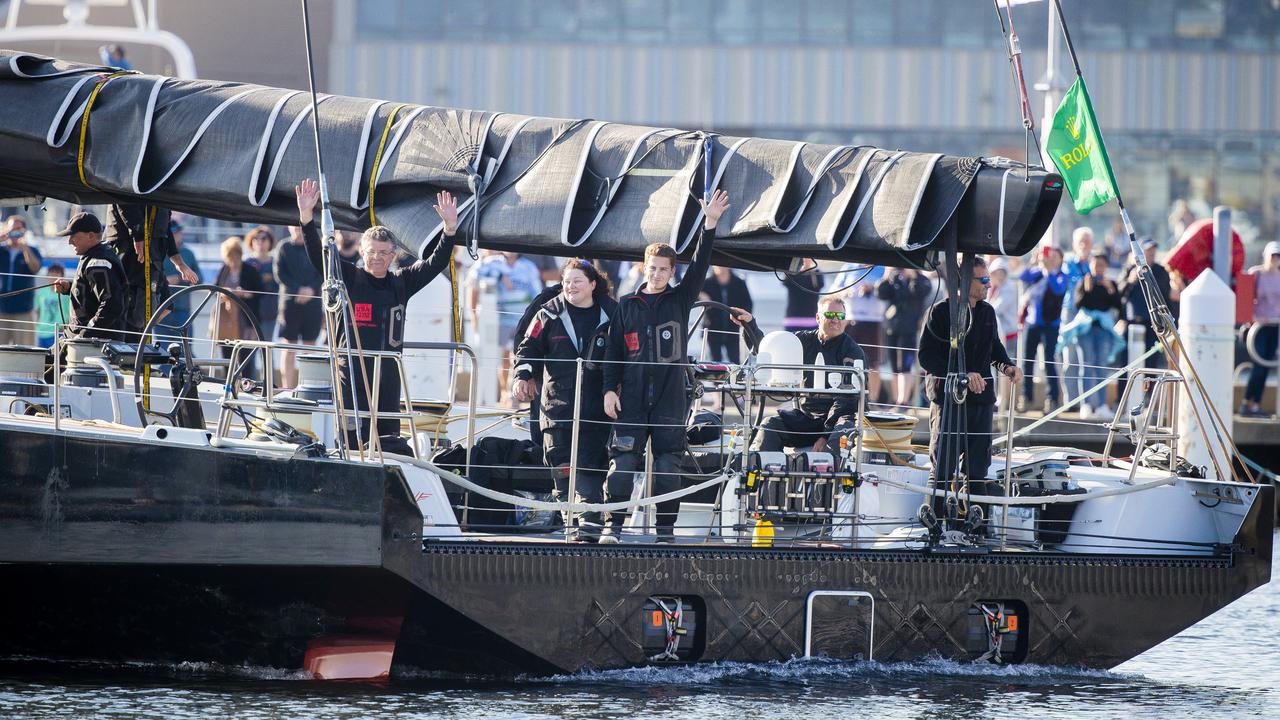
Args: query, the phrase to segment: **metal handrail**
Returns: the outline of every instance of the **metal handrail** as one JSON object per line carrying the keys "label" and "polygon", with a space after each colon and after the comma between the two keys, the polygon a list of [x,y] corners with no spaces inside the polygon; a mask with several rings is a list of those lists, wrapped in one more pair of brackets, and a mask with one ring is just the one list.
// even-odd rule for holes
{"label": "metal handrail", "polygon": [[1270,359],[1262,358],[1256,347],[1258,331],[1264,327],[1269,326],[1280,325],[1280,321],[1253,321],[1244,333],[1243,343],[1248,354],[1253,362],[1268,369],[1280,368],[1280,354]]}
{"label": "metal handrail", "polygon": [[112,413],[112,421],[117,424],[122,424],[122,415],[118,395],[120,388],[116,382],[115,368],[103,357],[98,356],[85,357],[85,362],[101,368],[105,373]]}
{"label": "metal handrail", "polygon": [[[1130,438],[1134,446],[1128,481],[1131,485],[1136,475],[1139,459],[1149,440],[1156,439],[1169,441],[1170,450],[1168,471],[1176,472],[1177,460],[1175,451],[1179,437],[1177,416],[1178,386],[1185,381],[1181,374],[1172,370],[1153,368],[1134,368],[1119,401],[1113,421],[1103,424],[1108,433],[1101,460],[1105,465],[1111,461],[1111,452],[1117,433],[1134,431]],[[1131,423],[1123,421],[1123,416],[1131,412],[1128,408],[1129,398],[1135,387],[1144,384],[1144,378],[1150,378],[1152,385],[1147,394],[1148,405],[1140,423],[1135,429]],[[1168,432],[1152,434],[1153,428],[1169,428]]]}
{"label": "metal handrail", "polygon": [[[226,436],[233,418],[229,408],[258,408],[275,412],[306,413],[338,416],[337,406],[298,407],[275,402],[274,363],[272,350],[315,352],[316,346],[253,340],[237,340],[232,342],[232,353],[228,362],[231,367],[235,366],[243,354],[263,350],[263,399],[230,397],[233,388],[224,385],[224,395],[220,403],[222,407],[216,429],[217,438]],[[407,410],[394,412],[378,412],[375,401],[370,403],[370,410],[344,409],[341,415],[358,420],[368,418],[373,423],[378,416],[409,421],[421,414],[415,411],[402,352],[364,350],[362,356],[375,359],[390,359],[395,362],[401,383],[401,395]],[[471,362],[469,391],[471,399],[476,396],[478,359],[474,349],[465,343],[407,342],[402,345],[402,350],[441,350],[464,353]],[[476,415],[476,404],[469,400],[467,416],[467,443],[469,448],[474,438]],[[450,384],[450,404],[456,402],[456,372],[452,372]],[[381,362],[374,362],[374,388],[381,375]],[[418,451],[417,434],[411,428],[411,437]],[[470,472],[470,458],[468,453],[466,468]],[[333,392],[338,393],[340,388],[333,388]]]}

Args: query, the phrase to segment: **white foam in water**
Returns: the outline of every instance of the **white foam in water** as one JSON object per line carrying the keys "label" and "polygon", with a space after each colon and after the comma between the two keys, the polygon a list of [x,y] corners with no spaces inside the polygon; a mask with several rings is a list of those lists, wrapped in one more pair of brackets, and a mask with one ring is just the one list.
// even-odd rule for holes
{"label": "white foam in water", "polygon": [[[808,679],[939,677],[951,676],[999,679],[1004,678],[1039,679],[1050,681],[1088,679],[1111,680],[1132,680],[1142,676],[1086,668],[1049,666],[1027,664],[1002,666],[988,663],[961,662],[937,657],[918,661],[890,663],[801,658],[763,663],[722,662],[692,665],[668,666],[652,666],[616,670],[586,671],[569,675],[559,675],[541,680],[559,683],[614,683],[669,685],[698,685],[737,680],[803,681]],[[536,682],[540,678],[526,678]]]}

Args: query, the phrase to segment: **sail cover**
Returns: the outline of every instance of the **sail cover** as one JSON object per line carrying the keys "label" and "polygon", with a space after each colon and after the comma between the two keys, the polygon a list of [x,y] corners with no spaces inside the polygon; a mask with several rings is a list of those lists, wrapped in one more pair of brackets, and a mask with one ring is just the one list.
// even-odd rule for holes
{"label": "sail cover", "polygon": [[[407,244],[423,251],[441,230],[432,206],[436,190],[458,194],[465,232],[483,247],[558,255],[635,259],[648,243],[665,243],[687,253],[701,221],[700,198],[710,172],[710,185],[728,191],[732,205],[717,229],[717,261],[751,269],[785,267],[795,258],[811,257],[895,265],[918,264],[953,231],[960,251],[1017,255],[1029,251],[1046,229],[1062,194],[1060,177],[993,159],[719,135],[672,128],[644,127],[597,120],[570,120],[322,95],[317,108],[325,177],[337,226],[360,231],[375,223],[388,226]],[[226,82],[177,80],[0,49],[0,197],[48,196],[80,204],[141,201],[170,209],[236,221],[288,224],[296,219],[293,186],[317,173],[310,96],[300,91]]]}

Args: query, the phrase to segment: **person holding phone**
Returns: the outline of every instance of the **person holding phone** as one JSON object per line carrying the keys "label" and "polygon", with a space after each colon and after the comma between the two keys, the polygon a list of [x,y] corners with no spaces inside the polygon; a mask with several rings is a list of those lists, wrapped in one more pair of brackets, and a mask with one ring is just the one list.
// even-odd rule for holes
{"label": "person holding phone", "polygon": [[1063,254],[1057,247],[1044,246],[1042,252],[1036,256],[1031,267],[1026,268],[1019,278],[1025,288],[1023,304],[1027,309],[1025,322],[1026,340],[1024,362],[1023,394],[1025,406],[1029,407],[1034,399],[1033,378],[1037,348],[1041,349],[1045,368],[1045,413],[1060,405],[1060,388],[1055,354],[1064,303],[1072,286],[1070,276],[1062,270]]}

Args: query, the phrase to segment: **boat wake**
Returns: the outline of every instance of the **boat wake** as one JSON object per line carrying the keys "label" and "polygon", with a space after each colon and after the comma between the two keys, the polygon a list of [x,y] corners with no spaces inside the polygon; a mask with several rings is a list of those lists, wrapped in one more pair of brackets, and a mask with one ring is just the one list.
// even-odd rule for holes
{"label": "boat wake", "polygon": [[702,685],[726,682],[799,682],[850,679],[903,681],[912,678],[973,678],[997,681],[1015,678],[1022,682],[1041,680],[1048,682],[1075,680],[1127,681],[1141,679],[1140,675],[1085,668],[1026,664],[1005,666],[953,661],[939,657],[911,662],[885,663],[870,661],[840,661],[816,658],[760,663],[725,662],[691,665],[633,668],[616,670],[588,671],[545,678],[526,678],[534,682],[569,683],[613,683],[667,685]]}

